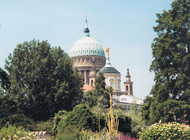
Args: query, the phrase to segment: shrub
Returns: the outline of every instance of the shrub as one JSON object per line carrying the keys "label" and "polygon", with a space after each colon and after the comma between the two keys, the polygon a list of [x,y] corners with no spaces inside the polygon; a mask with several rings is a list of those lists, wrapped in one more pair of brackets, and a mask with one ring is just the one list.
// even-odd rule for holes
{"label": "shrub", "polygon": [[[83,104],[79,105],[77,105],[71,112],[61,111],[59,113],[55,114],[54,120],[54,124],[52,132],[52,135],[61,136],[61,137],[64,136],[65,138],[65,134],[68,129],[68,128],[73,127],[77,128],[80,131],[84,129],[86,131],[98,132],[105,128],[105,114],[106,113],[97,111],[95,108],[92,109],[93,113],[90,111],[88,107],[87,107]],[[114,113],[112,114],[117,114],[119,122],[118,132],[123,132],[124,134],[129,133],[131,133],[131,118],[126,115],[122,110],[114,110]],[[74,134],[73,132],[70,134]]]}
{"label": "shrub", "polygon": [[91,128],[92,120],[94,117],[92,113],[85,105],[81,104],[82,105],[78,105],[73,109],[74,110],[68,113],[66,118],[61,120],[58,124],[58,128],[57,126],[58,133],[63,133],[65,128],[68,126],[74,126],[80,129],[89,129]]}
{"label": "shrub", "polygon": [[124,111],[120,109],[113,109],[113,114],[117,115],[115,114],[117,114],[119,122],[118,131],[124,133],[124,134],[131,133],[131,117],[127,115],[128,114]]}
{"label": "shrub", "polygon": [[138,134],[145,125],[145,122],[142,118],[141,114],[138,110],[138,106],[137,105],[133,105],[130,110],[129,109],[128,116],[132,117],[131,118],[131,133],[132,131],[131,136],[138,137]]}
{"label": "shrub", "polygon": [[9,127],[3,127],[0,131],[0,139],[11,139],[9,140],[18,139],[24,139],[28,140],[32,139],[32,137],[27,130],[22,127],[18,127],[10,125],[7,126]]}
{"label": "shrub", "polygon": [[26,129],[30,129],[28,130],[32,129],[33,125],[32,127],[33,123],[33,120],[27,117],[23,114],[9,114],[11,115],[6,116],[8,117],[0,118],[0,128],[2,128],[2,127],[7,125],[8,124],[15,125],[16,127],[21,126],[25,128]]}
{"label": "shrub", "polygon": [[167,123],[156,123],[147,128],[146,128],[140,133],[140,137],[144,140],[148,140],[159,139],[163,140],[174,139],[190,139],[190,128],[189,126],[181,125],[178,123],[174,122],[170,123],[170,121],[167,125]]}
{"label": "shrub", "polygon": [[81,135],[80,134],[80,130],[74,126],[68,125],[70,126],[65,127],[64,132],[62,133],[57,134],[56,136],[56,140],[75,140],[80,139]]}
{"label": "shrub", "polygon": [[52,131],[53,121],[54,120],[50,119],[47,121],[35,122],[37,123],[33,124],[32,128],[33,126],[32,131],[46,131],[46,134],[50,134]]}
{"label": "shrub", "polygon": [[54,122],[53,127],[51,133],[52,135],[56,135],[57,133],[57,127],[61,119],[65,119],[67,116],[67,114],[68,112],[64,110],[59,111],[58,113],[56,113],[54,118],[53,121]]}
{"label": "shrub", "polygon": [[131,133],[131,118],[125,115],[119,115],[118,117],[119,123],[118,130],[119,132],[123,132],[124,134]]}

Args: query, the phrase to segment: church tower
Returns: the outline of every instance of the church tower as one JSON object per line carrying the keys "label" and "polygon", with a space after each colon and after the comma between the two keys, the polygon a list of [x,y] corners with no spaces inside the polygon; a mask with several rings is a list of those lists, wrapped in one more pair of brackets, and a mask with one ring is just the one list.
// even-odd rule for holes
{"label": "church tower", "polygon": [[108,87],[112,87],[113,91],[113,92],[118,93],[116,92],[121,92],[120,81],[121,83],[121,75],[119,71],[114,67],[111,64],[110,59],[109,48],[106,48],[107,58],[106,65],[98,72],[102,72],[104,74],[106,86]]}
{"label": "church tower", "polygon": [[126,82],[124,82],[125,92],[125,94],[130,95],[134,96],[133,95],[133,82],[131,81],[131,77],[129,71],[129,69],[127,69]]}

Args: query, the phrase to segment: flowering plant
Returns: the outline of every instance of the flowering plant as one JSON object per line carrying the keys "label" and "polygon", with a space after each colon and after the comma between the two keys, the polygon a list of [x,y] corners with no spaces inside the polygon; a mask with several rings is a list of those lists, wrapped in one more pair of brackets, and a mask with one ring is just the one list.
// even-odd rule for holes
{"label": "flowering plant", "polygon": [[140,134],[141,139],[146,140],[153,140],[157,139],[164,140],[183,139],[190,139],[190,127],[187,125],[182,125],[178,123],[174,122],[170,122],[168,123],[156,123],[152,125],[149,127],[142,129],[142,132]]}

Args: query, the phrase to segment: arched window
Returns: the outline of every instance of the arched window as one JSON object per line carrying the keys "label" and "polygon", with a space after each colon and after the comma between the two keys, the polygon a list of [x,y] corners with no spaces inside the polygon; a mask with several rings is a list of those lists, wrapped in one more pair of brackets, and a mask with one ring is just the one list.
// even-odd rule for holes
{"label": "arched window", "polygon": [[128,91],[128,86],[126,86],[126,91]]}
{"label": "arched window", "polygon": [[114,80],[112,78],[111,80],[109,80],[110,84],[110,88],[111,86],[114,90]]}

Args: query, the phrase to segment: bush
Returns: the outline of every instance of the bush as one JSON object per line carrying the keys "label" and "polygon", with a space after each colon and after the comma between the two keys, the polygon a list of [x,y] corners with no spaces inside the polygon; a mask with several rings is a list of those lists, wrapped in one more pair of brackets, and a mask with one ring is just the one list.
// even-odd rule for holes
{"label": "bush", "polygon": [[117,114],[119,122],[118,131],[124,133],[124,134],[131,133],[131,117],[127,115],[127,113],[121,109],[113,109],[113,114],[117,115],[115,114]]}
{"label": "bush", "polygon": [[1,127],[8,125],[6,124],[11,124],[17,126],[15,127],[21,126],[25,128],[26,129],[30,129],[28,130],[32,129],[33,125],[32,127],[33,123],[33,120],[27,117],[23,114],[13,114],[9,115],[10,116],[0,118],[0,128],[3,128]]}
{"label": "bush", "polygon": [[178,124],[180,123],[173,122],[171,123],[156,123],[147,128],[146,128],[140,133],[140,137],[144,140],[148,140],[159,139],[164,140],[173,139],[171,140],[178,139],[190,139],[190,127],[188,126]]}
{"label": "bush", "polygon": [[53,121],[54,120],[50,119],[47,121],[36,122],[35,125],[34,123],[31,130],[34,131],[46,131],[46,134],[51,134],[52,131]]}
{"label": "bush", "polygon": [[119,132],[123,132],[124,134],[131,133],[131,118],[125,115],[119,115],[118,117],[119,123],[118,130]]}
{"label": "bush", "polygon": [[18,139],[24,139],[28,140],[32,139],[32,137],[27,130],[22,127],[18,127],[10,125],[7,126],[9,127],[3,127],[0,131],[0,139],[11,139],[9,140]]}
{"label": "bush", "polygon": [[52,135],[56,135],[57,133],[57,127],[60,121],[61,120],[66,118],[67,116],[67,114],[68,112],[64,110],[59,111],[58,113],[56,113],[54,118],[53,121],[54,122],[53,127],[51,133]]}
{"label": "bush", "polygon": [[137,105],[133,105],[130,110],[129,109],[128,115],[131,119],[131,136],[136,137],[138,137],[138,134],[145,125],[145,122],[142,118],[141,114],[138,110],[138,106]]}
{"label": "bush", "polygon": [[74,126],[68,126],[66,127],[65,128],[63,133],[60,133],[56,135],[56,140],[75,140],[80,139],[81,135],[80,134],[80,130]]}
{"label": "bush", "polygon": [[80,129],[90,129],[92,124],[92,121],[94,117],[92,113],[85,105],[81,104],[82,105],[78,105],[72,110],[74,111],[68,112],[66,119],[65,117],[65,119],[61,119],[61,120],[58,124],[57,131],[58,129],[58,133],[63,133],[65,128],[68,126],[74,126]]}
{"label": "bush", "polygon": [[[106,113],[97,111],[95,108],[92,109],[93,113],[88,109],[89,108],[82,104],[81,105],[77,105],[73,110],[74,111],[69,112],[63,111],[59,111],[59,113],[55,114],[54,120],[54,124],[52,134],[60,137],[65,137],[65,133],[67,134],[67,131],[70,129],[68,128],[74,127],[78,129],[78,131],[84,130],[86,131],[99,132],[99,129],[101,132],[104,127],[105,129],[105,114]],[[122,110],[114,110],[114,113],[112,114],[117,114],[119,122],[118,132],[123,132],[124,134],[129,133],[131,133],[131,118],[126,115]],[[74,132],[71,132],[71,134],[74,134]]]}

